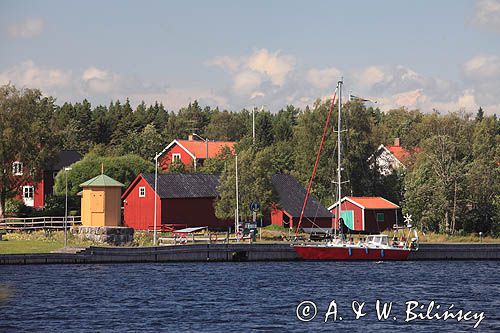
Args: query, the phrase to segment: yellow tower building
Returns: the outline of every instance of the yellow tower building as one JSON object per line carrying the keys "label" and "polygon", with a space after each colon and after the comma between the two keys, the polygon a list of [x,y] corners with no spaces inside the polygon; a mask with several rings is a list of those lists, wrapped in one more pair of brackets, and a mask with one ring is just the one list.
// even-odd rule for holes
{"label": "yellow tower building", "polygon": [[101,174],[79,185],[83,188],[81,204],[81,212],[82,226],[98,227],[107,226],[116,227],[121,225],[121,189],[124,185],[106,175]]}

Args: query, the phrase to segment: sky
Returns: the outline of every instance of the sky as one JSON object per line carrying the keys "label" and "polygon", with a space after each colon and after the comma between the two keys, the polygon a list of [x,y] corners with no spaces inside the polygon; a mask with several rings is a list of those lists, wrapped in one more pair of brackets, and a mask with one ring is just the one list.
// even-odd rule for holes
{"label": "sky", "polygon": [[16,1],[2,0],[0,4],[0,85],[10,83],[19,88],[40,88],[44,94],[54,96],[59,104],[87,99],[94,105],[107,104],[112,100],[129,98],[132,104],[162,102],[168,110],[177,110],[195,99],[201,104],[235,111],[260,105],[274,112],[290,104],[301,107],[313,104],[316,99],[330,97],[339,79],[343,77],[347,93],[369,99],[382,110],[403,107],[429,112],[436,110],[443,113],[463,110],[474,114],[481,105],[486,114],[500,114],[500,0],[455,0],[305,1],[217,1]]}

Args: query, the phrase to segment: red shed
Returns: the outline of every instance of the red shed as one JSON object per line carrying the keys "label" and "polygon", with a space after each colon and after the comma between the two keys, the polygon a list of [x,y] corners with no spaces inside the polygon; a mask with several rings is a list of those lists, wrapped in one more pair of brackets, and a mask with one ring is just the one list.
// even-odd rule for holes
{"label": "red shed", "polygon": [[[271,210],[271,222],[272,224],[290,228],[297,227],[299,220],[306,192],[304,188],[293,176],[285,174],[276,174],[272,176],[272,184],[278,198],[278,202],[274,204]],[[307,232],[324,232],[332,229],[332,214],[317,200],[313,196],[309,196],[308,200],[300,228]]]}
{"label": "red shed", "polygon": [[207,174],[170,174],[158,174],[157,195],[154,191],[154,174],[139,174],[126,190],[122,196],[124,208],[124,224],[135,229],[146,230],[154,229],[154,207],[155,195],[157,199],[157,226],[170,224],[181,225],[188,227],[196,227],[207,226],[214,229],[223,228],[235,225],[233,220],[220,220],[215,216],[214,201],[218,196],[216,189],[219,183],[219,175]]}
{"label": "red shed", "polygon": [[[381,197],[357,197],[347,196],[342,199],[341,214],[344,221],[348,228],[354,231],[369,233],[378,233],[384,230],[392,228],[397,222],[397,214],[399,206]],[[335,217],[338,202],[328,208]]]}

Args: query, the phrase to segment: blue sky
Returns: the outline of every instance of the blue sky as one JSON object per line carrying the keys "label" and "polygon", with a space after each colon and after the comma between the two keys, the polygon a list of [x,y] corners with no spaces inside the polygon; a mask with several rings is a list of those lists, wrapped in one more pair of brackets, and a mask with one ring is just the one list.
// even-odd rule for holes
{"label": "blue sky", "polygon": [[1,1],[0,6],[0,84],[11,82],[19,87],[35,87],[57,98],[59,103],[87,99],[94,104],[107,103],[113,99],[130,97],[132,103],[162,101],[168,109],[175,110],[196,98],[203,104],[236,110],[262,104],[274,111],[288,104],[303,106],[330,95],[339,77],[343,76],[348,90],[354,94],[373,99],[384,110],[396,107],[419,108],[427,113],[435,109],[443,112],[462,110],[474,113],[480,105],[489,113],[500,113],[500,0],[462,1],[359,1],[51,1]]}

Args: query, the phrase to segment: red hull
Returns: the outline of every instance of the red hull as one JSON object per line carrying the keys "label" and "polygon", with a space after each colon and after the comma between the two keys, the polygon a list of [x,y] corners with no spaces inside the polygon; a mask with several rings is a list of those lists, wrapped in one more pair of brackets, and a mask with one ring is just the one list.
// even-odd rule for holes
{"label": "red hull", "polygon": [[396,260],[403,261],[408,260],[410,249],[386,249],[370,248],[370,249],[354,247],[317,246],[299,245],[294,245],[293,247],[301,259],[312,260],[381,260]]}

